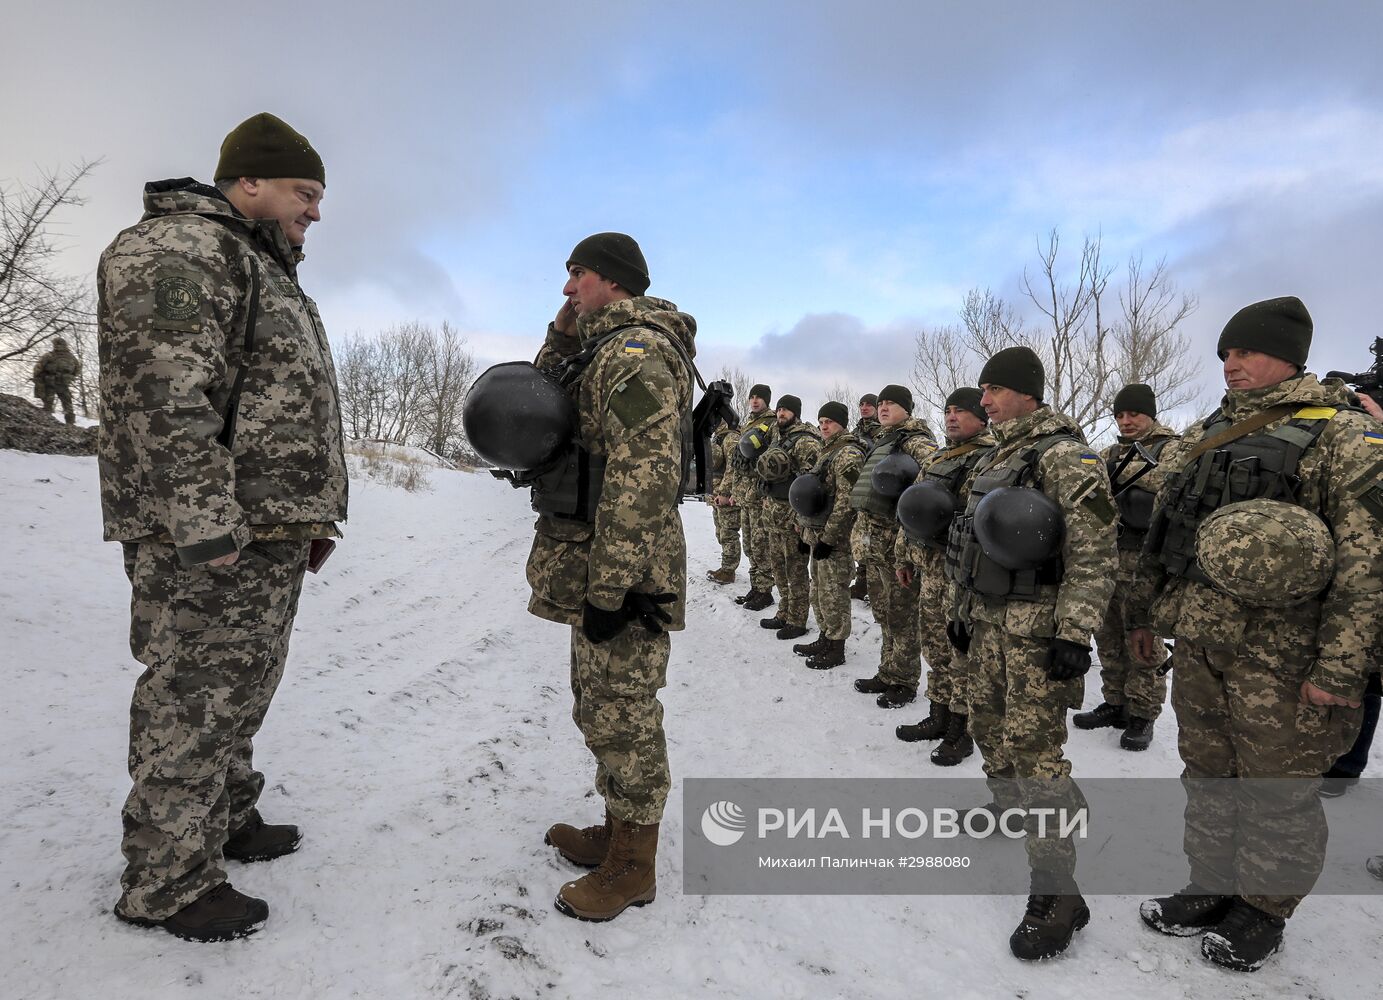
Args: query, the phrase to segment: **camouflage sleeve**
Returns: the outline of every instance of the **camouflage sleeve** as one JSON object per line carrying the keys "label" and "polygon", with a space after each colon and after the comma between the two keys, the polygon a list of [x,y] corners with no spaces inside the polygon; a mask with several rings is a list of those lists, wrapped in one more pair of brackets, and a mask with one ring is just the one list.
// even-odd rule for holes
{"label": "camouflage sleeve", "polygon": [[734,497],[738,489],[738,472],[734,458],[734,454],[739,442],[739,432],[731,430],[722,440],[721,447],[725,456],[725,467],[717,491],[718,495],[730,497]]}
{"label": "camouflage sleeve", "polygon": [[549,323],[545,339],[534,361],[534,365],[541,369],[549,369],[568,357],[579,352],[581,348],[580,337],[558,333],[553,323]]}
{"label": "camouflage sleeve", "polygon": [[680,357],[660,333],[646,336],[643,354],[623,353],[619,347],[624,338],[617,338],[603,350],[592,387],[606,458],[605,478],[588,561],[588,601],[608,611],[620,608],[627,593],[643,576],[659,535],[666,530],[666,518],[676,505],[680,483],[682,409],[689,390]]}
{"label": "camouflage sleeve", "polygon": [[249,537],[242,510],[235,497],[232,454],[217,441],[224,420],[213,400],[227,397],[227,346],[243,328],[247,281],[240,263],[154,248],[138,252],[110,252],[103,258],[99,285],[105,354],[102,377],[113,420],[123,422],[163,521],[184,563],[190,565],[235,552]]}
{"label": "camouflage sleeve", "polygon": [[1042,490],[1062,507],[1065,523],[1062,556],[1064,571],[1057,597],[1055,613],[1056,637],[1088,645],[1092,633],[1101,623],[1114,590],[1118,566],[1116,538],[1116,512],[1103,462],[1078,442],[1065,442],[1054,445],[1041,458]]}
{"label": "camouflage sleeve", "polygon": [[1339,697],[1358,699],[1369,671],[1369,653],[1375,641],[1383,608],[1383,567],[1377,555],[1376,542],[1383,527],[1383,428],[1366,415],[1345,412],[1332,419],[1327,447],[1324,513],[1336,543],[1336,570],[1322,602],[1316,661],[1307,678],[1316,686]]}
{"label": "camouflage sleeve", "polygon": [[850,505],[850,494],[859,475],[861,461],[858,449],[848,446],[832,460],[829,472],[833,479],[834,493],[833,504],[826,523],[820,534],[821,540],[832,547],[838,546],[848,539],[854,523],[854,512]]}

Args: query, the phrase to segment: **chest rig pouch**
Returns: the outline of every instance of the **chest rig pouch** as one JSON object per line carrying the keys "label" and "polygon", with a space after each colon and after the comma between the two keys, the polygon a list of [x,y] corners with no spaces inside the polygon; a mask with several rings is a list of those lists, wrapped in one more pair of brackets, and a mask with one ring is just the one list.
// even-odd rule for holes
{"label": "chest rig pouch", "polygon": [[855,510],[875,515],[892,521],[896,515],[898,497],[888,497],[872,488],[873,471],[883,459],[897,450],[910,438],[919,435],[920,431],[884,433],[867,453],[858,478],[851,492],[850,505]]}
{"label": "chest rig pouch", "polygon": [[[991,446],[963,443],[946,451],[923,470],[918,481],[936,482],[960,502],[962,486],[970,470],[991,450]],[[927,548],[944,552],[947,547],[947,537],[925,538],[919,543]]]}
{"label": "chest rig pouch", "polygon": [[[1145,543],[1145,551],[1156,553],[1168,574],[1212,585],[1195,560],[1196,534],[1202,522],[1214,511],[1229,504],[1254,499],[1271,499],[1297,504],[1301,481],[1297,472],[1303,455],[1312,447],[1337,411],[1333,408],[1309,407],[1297,410],[1288,421],[1272,431],[1252,433],[1198,456],[1190,465],[1167,477],[1168,500],[1155,512]],[[1231,429],[1232,423],[1217,412],[1203,424],[1207,438]]]}
{"label": "chest rig pouch", "polygon": [[[1114,498],[1119,512],[1117,546],[1120,551],[1141,551],[1150,525],[1156,498],[1156,492],[1136,483],[1122,490]],[[1170,438],[1163,438],[1143,447],[1155,459],[1159,459]],[[1117,470],[1122,459],[1122,453],[1118,453],[1105,463],[1112,484],[1117,481]]]}
{"label": "chest rig pouch", "polygon": [[1001,487],[1038,486],[1038,466],[1042,455],[1059,442],[1078,440],[1065,432],[1044,437],[1000,463],[981,470],[973,482],[965,511],[954,519],[948,538],[946,557],[946,575],[965,590],[985,597],[1015,600],[1037,600],[1042,586],[1060,584],[1064,570],[1059,554],[1035,569],[1016,571],[1005,568],[984,553],[974,529],[974,514],[980,500],[988,493]]}

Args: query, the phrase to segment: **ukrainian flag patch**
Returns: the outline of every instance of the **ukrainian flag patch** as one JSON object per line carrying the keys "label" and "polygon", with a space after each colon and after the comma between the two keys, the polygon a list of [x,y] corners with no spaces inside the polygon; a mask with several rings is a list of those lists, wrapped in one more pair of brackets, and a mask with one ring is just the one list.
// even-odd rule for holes
{"label": "ukrainian flag patch", "polygon": [[1383,433],[1374,431],[1366,431],[1363,435],[1365,441],[1372,445],[1383,445]]}
{"label": "ukrainian flag patch", "polygon": [[624,353],[640,355],[644,354],[646,350],[646,343],[638,340],[630,339],[624,343]]}
{"label": "ukrainian flag patch", "polygon": [[1088,465],[1096,465],[1100,464],[1100,460],[1096,455],[1089,453],[1082,453],[1080,457],[1081,463]]}

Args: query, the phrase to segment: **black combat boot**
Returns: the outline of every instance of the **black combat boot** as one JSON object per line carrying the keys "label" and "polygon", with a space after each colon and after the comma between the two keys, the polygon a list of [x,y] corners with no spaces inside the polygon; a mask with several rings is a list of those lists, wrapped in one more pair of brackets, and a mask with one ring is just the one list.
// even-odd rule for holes
{"label": "black combat boot", "polygon": [[879,694],[883,692],[887,689],[888,685],[877,675],[869,678],[859,678],[854,681],[854,688],[857,692],[867,694]]}
{"label": "black combat boot", "polygon": [[916,724],[905,724],[897,726],[895,732],[898,739],[905,742],[912,742],[936,740],[944,737],[951,713],[948,706],[934,701],[930,701],[929,714],[927,718]]}
{"label": "black combat boot", "polygon": [[776,638],[780,640],[788,640],[801,637],[807,634],[808,630],[807,627],[785,624],[776,631]]}
{"label": "black combat boot", "polygon": [[805,643],[794,644],[792,650],[795,654],[806,657],[809,657],[821,652],[826,643],[830,641],[821,633],[815,640]]}
{"label": "black combat boot", "polygon": [[758,591],[751,599],[747,600],[742,604],[744,608],[751,611],[760,611],[769,607],[774,604],[774,598],[770,592],[762,591]]}
{"label": "black combat boot", "polygon": [[1023,919],[1010,937],[1010,948],[1013,955],[1022,960],[1029,961],[1049,959],[1065,951],[1076,931],[1089,924],[1090,911],[1072,881],[1063,893],[1038,892],[1039,880],[1034,872],[1032,890]]}
{"label": "black combat boot", "polygon": [[256,809],[251,811],[250,817],[245,824],[230,834],[223,847],[223,856],[228,859],[247,863],[274,859],[295,852],[301,843],[301,834],[298,826],[286,824],[266,824]]}
{"label": "black combat boot", "polygon": [[1335,798],[1344,795],[1350,788],[1359,783],[1360,775],[1343,771],[1333,764],[1330,769],[1322,775],[1322,781],[1318,791],[1319,795],[1326,798]]}
{"label": "black combat boot", "polygon": [[268,905],[264,900],[244,895],[236,890],[228,883],[221,883],[170,916],[161,920],[127,916],[116,910],[115,914],[120,920],[140,927],[158,927],[181,939],[202,942],[226,941],[256,933],[268,917]]}
{"label": "black combat boot", "polygon": [[1124,750],[1133,751],[1139,751],[1146,750],[1150,744],[1154,729],[1154,720],[1131,714],[1128,717],[1127,726],[1120,739],[1120,745]]}
{"label": "black combat boot", "polygon": [[912,703],[916,700],[916,690],[902,685],[896,685],[890,684],[885,687],[876,700],[878,707],[886,709],[893,709],[900,708]]}
{"label": "black combat boot", "polygon": [[1140,907],[1140,916],[1146,925],[1169,936],[1186,937],[1202,933],[1220,922],[1228,913],[1234,900],[1230,895],[1211,894],[1193,883],[1171,896],[1145,900]]}
{"label": "black combat boot", "polygon": [[968,714],[951,712],[948,727],[943,740],[930,754],[930,760],[934,765],[946,767],[957,765],[974,753],[974,743],[968,731]]}
{"label": "black combat boot", "polygon": [[857,569],[856,577],[849,589],[849,596],[853,600],[868,602],[868,584],[866,567],[864,563],[859,563]]}
{"label": "black combat boot", "polygon": [[1281,949],[1285,920],[1267,913],[1249,904],[1241,898],[1235,897],[1228,915],[1204,935],[1201,948],[1203,956],[1214,964],[1234,971],[1249,972],[1258,970],[1268,958]]}
{"label": "black combat boot", "polygon": [[1088,730],[1109,727],[1124,729],[1127,724],[1127,717],[1126,706],[1118,706],[1103,702],[1099,706],[1088,712],[1078,713],[1072,717],[1072,721],[1077,728]]}
{"label": "black combat boot", "polygon": [[826,670],[845,663],[845,640],[828,640],[820,651],[808,659],[807,666],[815,670]]}
{"label": "black combat boot", "polygon": [[758,590],[751,585],[751,589],[744,594],[734,598],[735,604],[743,605],[758,594]]}
{"label": "black combat boot", "polygon": [[787,622],[776,615],[769,618],[761,619],[759,623],[761,628],[772,630],[776,630],[781,629],[787,626]]}

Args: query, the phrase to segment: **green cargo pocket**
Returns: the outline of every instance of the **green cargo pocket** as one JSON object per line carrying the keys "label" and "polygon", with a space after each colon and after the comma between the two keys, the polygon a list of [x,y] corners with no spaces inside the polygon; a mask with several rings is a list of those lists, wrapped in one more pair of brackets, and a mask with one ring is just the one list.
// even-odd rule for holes
{"label": "green cargo pocket", "polygon": [[538,525],[526,569],[526,575],[533,592],[541,599],[566,610],[578,610],[583,606],[587,590],[588,556],[593,529],[590,525],[558,522],[554,524],[542,519]]}

